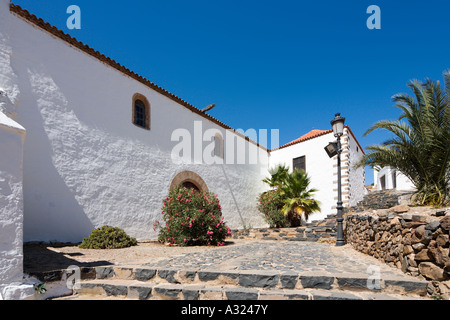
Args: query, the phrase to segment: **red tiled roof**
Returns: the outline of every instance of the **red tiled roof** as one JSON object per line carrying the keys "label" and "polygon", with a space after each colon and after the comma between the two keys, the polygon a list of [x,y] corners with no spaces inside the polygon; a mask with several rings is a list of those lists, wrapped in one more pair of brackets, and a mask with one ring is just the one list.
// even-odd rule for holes
{"label": "red tiled roof", "polygon": [[285,145],[279,147],[278,149],[281,149],[295,144],[309,140],[332,132],[332,130],[323,130],[313,129],[313,130],[290,142],[285,144]]}
{"label": "red tiled roof", "polygon": [[72,37],[64,32],[32,14],[19,6],[11,3],[10,6],[10,11],[14,13],[28,22],[46,31],[76,48],[96,58],[102,62],[112,67],[130,77],[174,101],[193,112],[225,129],[234,131],[233,132],[237,135],[269,152],[268,149],[215,118],[192,105],[138,74],[123,66],[114,60],[102,54],[94,49]]}
{"label": "red tiled roof", "polygon": [[[328,130],[324,130],[314,129],[309,132],[298,138],[276,149],[272,149],[271,151],[280,149],[284,148],[315,138],[332,132],[332,129]],[[348,125],[345,125],[345,127],[348,131],[351,134],[358,145],[361,151],[362,151],[364,155],[365,153],[363,149]]]}

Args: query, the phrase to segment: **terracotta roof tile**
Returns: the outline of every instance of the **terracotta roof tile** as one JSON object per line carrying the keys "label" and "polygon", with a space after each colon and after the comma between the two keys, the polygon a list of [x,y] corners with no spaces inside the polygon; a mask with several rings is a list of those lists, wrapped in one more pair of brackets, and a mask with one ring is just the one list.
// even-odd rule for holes
{"label": "terracotta roof tile", "polygon": [[278,148],[276,149],[280,149],[293,145],[312,139],[328,133],[330,133],[332,132],[331,128],[330,130],[322,130],[314,129],[309,132],[294,140],[281,146]]}
{"label": "terracotta roof tile", "polygon": [[[332,129],[328,130],[324,130],[314,129],[309,132],[294,140],[279,147],[279,148],[274,149],[270,150],[272,151],[288,147],[305,141],[310,140],[323,135],[330,133],[332,133]],[[364,155],[365,153],[363,149],[348,125],[344,126],[348,131],[351,134],[358,145],[361,151],[362,151]]]}

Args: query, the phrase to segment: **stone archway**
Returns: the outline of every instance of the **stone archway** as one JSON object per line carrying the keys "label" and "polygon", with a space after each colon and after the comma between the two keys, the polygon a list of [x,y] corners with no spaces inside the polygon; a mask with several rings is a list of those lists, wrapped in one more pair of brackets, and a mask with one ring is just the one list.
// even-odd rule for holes
{"label": "stone archway", "polygon": [[196,189],[203,192],[207,192],[209,191],[207,186],[203,179],[197,174],[195,172],[189,171],[183,171],[179,173],[173,178],[169,188],[171,190],[177,187],[182,185],[188,188],[191,188]]}

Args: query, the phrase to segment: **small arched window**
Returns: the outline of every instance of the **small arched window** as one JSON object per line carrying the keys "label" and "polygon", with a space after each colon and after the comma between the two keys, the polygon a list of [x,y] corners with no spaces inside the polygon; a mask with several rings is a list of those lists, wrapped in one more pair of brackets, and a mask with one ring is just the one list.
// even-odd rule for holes
{"label": "small arched window", "polygon": [[132,117],[132,122],[137,126],[145,129],[150,130],[150,105],[147,99],[142,95],[137,93],[133,96]]}
{"label": "small arched window", "polygon": [[221,157],[219,158],[224,158],[224,143],[221,134],[217,133],[214,137],[214,156]]}

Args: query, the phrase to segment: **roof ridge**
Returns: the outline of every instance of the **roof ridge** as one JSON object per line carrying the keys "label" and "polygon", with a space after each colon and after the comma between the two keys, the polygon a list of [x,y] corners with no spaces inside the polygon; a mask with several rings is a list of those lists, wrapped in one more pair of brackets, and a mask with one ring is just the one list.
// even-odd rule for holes
{"label": "roof ridge", "polygon": [[267,151],[270,150],[237,131],[219,120],[208,114],[201,111],[201,110],[184,100],[152,82],[146,78],[127,68],[119,63],[80,41],[40,18],[18,5],[10,3],[10,11],[25,19],[25,20],[55,36],[78,49],[92,56],[102,62],[130,77],[183,106],[193,112],[227,130],[233,130],[234,133],[242,137],[246,140]]}
{"label": "roof ridge", "polygon": [[[312,130],[298,138],[279,147],[274,149],[269,150],[273,151],[285,148],[296,144],[310,140],[329,133],[333,132],[332,128],[328,130],[312,129]],[[365,154],[364,150],[357,139],[356,138],[353,132],[349,126],[347,125],[344,126],[353,137],[363,154]],[[313,135],[309,136],[307,135],[313,132],[314,131],[319,131],[319,132]]]}
{"label": "roof ridge", "polygon": [[[306,133],[298,138],[279,147],[275,149],[271,150],[272,151],[277,150],[306,141],[320,136],[332,132],[332,129],[327,130],[313,129],[312,130]],[[309,134],[313,132],[314,131],[320,131],[315,134],[309,136]]]}

